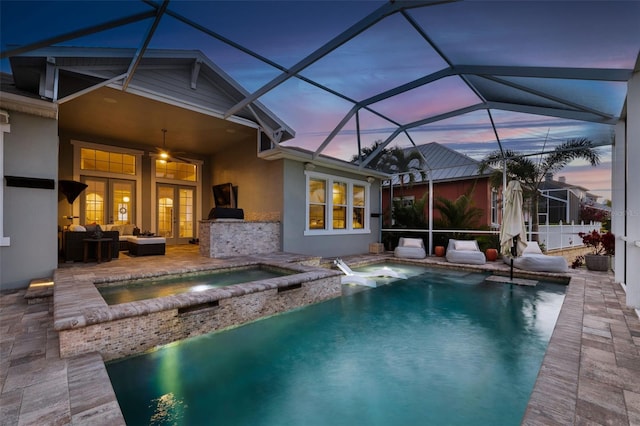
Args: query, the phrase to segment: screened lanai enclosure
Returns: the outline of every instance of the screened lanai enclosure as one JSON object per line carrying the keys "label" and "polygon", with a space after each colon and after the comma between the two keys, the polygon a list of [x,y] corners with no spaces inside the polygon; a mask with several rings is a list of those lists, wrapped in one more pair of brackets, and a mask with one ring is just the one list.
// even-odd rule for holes
{"label": "screened lanai enclosure", "polygon": [[[387,146],[410,147],[435,141],[479,160],[494,151],[514,150],[527,155],[549,152],[570,138],[588,137],[601,153],[602,164],[598,169],[582,163],[570,164],[566,170],[576,184],[586,186],[613,201],[614,232],[619,236],[615,271],[617,280],[627,284],[630,305],[640,306],[640,263],[632,264],[629,259],[640,256],[640,197],[629,190],[629,183],[640,181],[639,170],[629,166],[640,160],[640,61],[640,2],[625,1],[555,2],[483,1],[221,1],[57,2],[1,1],[2,72],[10,73],[12,57],[39,57],[51,47],[127,48],[129,53],[120,72],[109,79],[83,74],[83,67],[47,65],[52,70],[41,97],[62,105],[76,96],[58,92],[56,82],[64,73],[84,76],[83,94],[105,87],[126,92],[143,59],[161,50],[197,50],[240,85],[241,101],[226,110],[221,118],[229,119],[240,112],[251,115],[260,125],[267,143],[306,150],[316,157],[329,157],[370,167],[372,158]],[[191,144],[188,133],[180,140],[191,153],[207,152],[208,147]],[[265,122],[258,105],[276,113],[283,123]],[[156,128],[145,132],[154,136],[140,142],[158,145]],[[114,138],[129,126],[109,129]],[[194,62],[191,75],[197,78],[200,64]]]}

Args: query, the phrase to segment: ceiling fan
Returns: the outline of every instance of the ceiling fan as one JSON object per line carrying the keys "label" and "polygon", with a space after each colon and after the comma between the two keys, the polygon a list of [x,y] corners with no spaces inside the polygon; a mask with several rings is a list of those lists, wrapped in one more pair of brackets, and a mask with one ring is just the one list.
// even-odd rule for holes
{"label": "ceiling fan", "polygon": [[166,137],[167,129],[164,128],[160,130],[163,132],[163,142],[162,147],[156,147],[161,160],[168,162],[176,162],[191,163],[191,160],[179,156],[180,154],[184,154],[186,152],[172,152],[167,149],[166,144]]}

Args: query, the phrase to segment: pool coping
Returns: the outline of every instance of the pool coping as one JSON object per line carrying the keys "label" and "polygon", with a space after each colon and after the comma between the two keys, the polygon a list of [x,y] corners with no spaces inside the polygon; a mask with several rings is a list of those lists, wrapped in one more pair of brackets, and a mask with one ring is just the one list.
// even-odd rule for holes
{"label": "pool coping", "polygon": [[[275,261],[245,258],[230,261],[224,265],[200,265],[189,268],[181,268],[171,271],[137,271],[118,274],[97,270],[79,276],[72,271],[63,269],[56,271],[54,278],[56,289],[54,293],[54,330],[61,331],[83,327],[99,323],[155,313],[172,309],[179,309],[272,289],[286,288],[293,283],[303,283],[333,276],[339,275],[339,272],[292,262]],[[182,274],[239,269],[253,266],[263,266],[293,271],[295,274],[210,289],[199,292],[189,292],[151,299],[146,299],[112,305],[108,305],[100,293],[96,285],[114,282],[159,277],[168,274]]]}
{"label": "pool coping", "polygon": [[[625,306],[625,293],[623,287],[614,281],[611,273],[576,270],[570,272],[571,281],[522,421],[524,425],[607,424],[640,424],[640,321],[635,310]],[[62,360],[57,351],[57,333],[53,329],[52,302],[27,306],[23,290],[15,293],[0,295],[4,349],[0,361],[1,407],[3,416],[9,424],[92,424],[125,425],[124,420],[108,377],[104,363],[97,353]],[[348,261],[353,267],[358,259],[371,263],[372,258],[382,261],[391,257],[363,255]],[[42,340],[42,329],[48,330]],[[53,394],[52,389],[64,389]],[[82,269],[74,273],[82,275]]]}

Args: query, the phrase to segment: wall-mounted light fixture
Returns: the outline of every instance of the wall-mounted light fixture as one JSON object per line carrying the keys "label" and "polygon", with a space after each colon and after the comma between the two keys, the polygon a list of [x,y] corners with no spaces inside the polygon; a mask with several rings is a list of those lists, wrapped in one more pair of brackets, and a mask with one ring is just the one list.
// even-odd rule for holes
{"label": "wall-mounted light fixture", "polygon": [[304,166],[305,170],[314,170],[316,167],[313,163],[307,162],[303,164],[305,165]]}
{"label": "wall-mounted light fixture", "polygon": [[367,176],[367,178],[366,179],[368,183],[372,184],[375,180],[375,178],[371,176]]}

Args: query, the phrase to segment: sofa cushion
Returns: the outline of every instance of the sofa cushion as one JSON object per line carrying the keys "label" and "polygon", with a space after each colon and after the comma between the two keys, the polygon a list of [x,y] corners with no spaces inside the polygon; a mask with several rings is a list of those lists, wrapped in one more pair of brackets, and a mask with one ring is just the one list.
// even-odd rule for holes
{"label": "sofa cushion", "polygon": [[136,226],[132,224],[125,224],[127,225],[122,225],[122,229],[123,227],[121,234],[126,235],[133,235],[133,232]]}
{"label": "sofa cushion", "polygon": [[473,240],[457,240],[454,245],[454,249],[456,250],[469,251],[478,251],[478,246],[477,246],[475,241]]}
{"label": "sofa cushion", "polygon": [[84,226],[80,225],[73,225],[73,224],[69,226],[69,230],[73,232],[86,232],[86,228]]}

